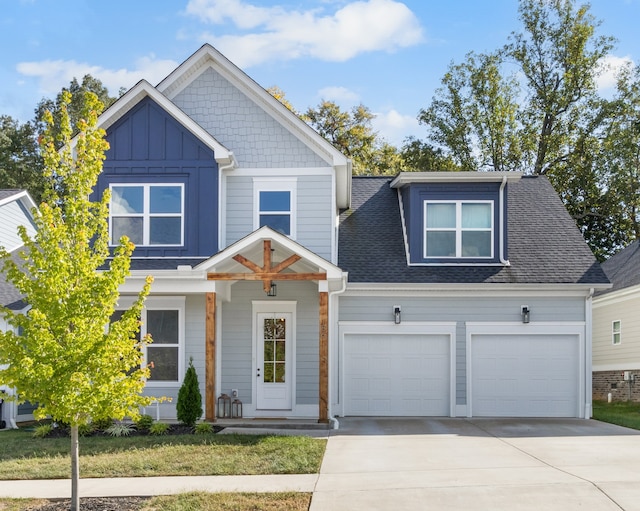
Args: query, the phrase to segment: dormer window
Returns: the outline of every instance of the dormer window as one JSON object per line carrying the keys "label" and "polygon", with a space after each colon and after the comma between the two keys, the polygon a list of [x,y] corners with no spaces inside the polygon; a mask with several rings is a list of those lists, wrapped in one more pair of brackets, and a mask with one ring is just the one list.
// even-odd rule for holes
{"label": "dormer window", "polygon": [[424,224],[425,228],[423,256],[425,259],[432,258],[493,258],[493,201],[434,201],[426,200],[424,204]]}
{"label": "dormer window", "polygon": [[110,225],[111,243],[116,245],[122,235],[127,235],[132,242],[138,246],[180,246],[184,244],[183,236],[184,212],[184,192],[182,184],[111,184]]}

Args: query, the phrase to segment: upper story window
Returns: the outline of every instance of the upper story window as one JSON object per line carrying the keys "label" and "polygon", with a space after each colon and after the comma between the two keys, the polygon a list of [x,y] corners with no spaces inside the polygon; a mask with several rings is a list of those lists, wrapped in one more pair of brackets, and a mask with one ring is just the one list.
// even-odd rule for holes
{"label": "upper story window", "polygon": [[612,322],[612,345],[616,345],[621,343],[621,322],[620,320],[616,320]]}
{"label": "upper story window", "polygon": [[423,252],[423,258],[493,258],[494,237],[493,228],[493,201],[429,201],[424,201],[424,224],[425,228]]}
{"label": "upper story window", "polygon": [[254,181],[254,207],[255,211],[254,220],[254,230],[264,226],[268,226],[276,231],[295,239],[295,216],[296,194],[296,183],[295,179],[276,179],[256,178]]}
{"label": "upper story window", "polygon": [[127,235],[132,242],[139,246],[159,245],[164,246],[170,245],[179,246],[184,244],[183,236],[184,226],[184,188],[182,184],[111,184],[111,190],[110,225],[111,243],[116,245],[122,235]]}

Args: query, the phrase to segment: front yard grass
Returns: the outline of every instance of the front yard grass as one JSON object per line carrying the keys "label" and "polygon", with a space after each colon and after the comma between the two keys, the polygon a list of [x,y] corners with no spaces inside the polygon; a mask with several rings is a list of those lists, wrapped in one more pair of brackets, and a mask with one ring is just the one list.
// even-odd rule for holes
{"label": "front yard grass", "polygon": [[[298,436],[223,435],[215,434],[198,435],[145,436],[125,437],[86,437],[80,439],[80,478],[129,477],[183,475],[254,475],[277,474],[305,474],[318,473],[326,445],[327,440]],[[30,432],[23,430],[13,430],[0,433],[0,480],[69,478],[70,473],[70,438],[33,438]]]}
{"label": "front yard grass", "polygon": [[640,403],[634,402],[615,402],[609,403],[605,401],[593,401],[593,417],[594,419],[634,429],[640,430]]}

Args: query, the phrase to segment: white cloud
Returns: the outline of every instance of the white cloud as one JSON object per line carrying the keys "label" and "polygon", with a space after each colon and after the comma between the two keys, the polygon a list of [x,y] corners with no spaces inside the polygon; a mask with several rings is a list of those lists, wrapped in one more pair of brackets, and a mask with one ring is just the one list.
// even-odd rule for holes
{"label": "white cloud", "polygon": [[355,103],[360,100],[360,96],[355,92],[347,88],[339,86],[331,86],[320,89],[318,92],[320,98],[328,101],[332,101],[338,103]]}
{"label": "white cloud", "polygon": [[631,67],[635,65],[632,59],[628,56],[620,57],[609,55],[604,60],[600,67],[599,73],[596,82],[597,87],[600,92],[605,92],[612,89],[616,86],[616,78],[618,73],[625,67],[629,66]]}
{"label": "white cloud", "polygon": [[190,0],[185,12],[215,26],[229,21],[241,30],[254,30],[248,34],[216,36],[212,31],[201,34],[200,39],[204,42],[210,42],[241,67],[245,68],[269,60],[291,60],[304,57],[312,57],[320,60],[343,62],[365,52],[380,51],[392,52],[400,48],[416,45],[424,40],[423,30],[418,19],[406,5],[394,0],[362,0],[351,2],[334,12],[327,14],[320,7],[303,11],[287,10],[280,6],[264,8],[237,0]]}
{"label": "white cloud", "polygon": [[35,78],[38,82],[39,92],[46,96],[52,96],[58,93],[63,87],[67,87],[74,77],[80,82],[87,73],[100,80],[108,89],[111,95],[116,95],[120,88],[130,88],[143,78],[155,85],[175,69],[178,63],[171,60],[156,60],[154,54],[139,59],[132,70],[124,69],[110,69],[72,60],[49,60],[30,62],[22,62],[17,65],[17,72],[24,76]]}
{"label": "white cloud", "polygon": [[383,138],[389,143],[399,148],[406,137],[413,136],[420,138],[424,138],[424,128],[420,126],[415,115],[407,115],[399,113],[396,109],[392,109],[387,111],[374,113],[375,117],[372,121],[373,128]]}

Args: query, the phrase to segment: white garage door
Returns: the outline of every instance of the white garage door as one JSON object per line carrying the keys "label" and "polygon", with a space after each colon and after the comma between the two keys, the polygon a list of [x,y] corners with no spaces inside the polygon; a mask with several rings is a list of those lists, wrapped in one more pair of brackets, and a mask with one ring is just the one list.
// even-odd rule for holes
{"label": "white garage door", "polygon": [[398,334],[358,334],[345,334],[344,341],[344,414],[359,416],[450,416],[450,352],[448,335]]}
{"label": "white garage door", "polygon": [[471,335],[472,361],[472,398],[472,416],[543,417],[577,417],[579,408],[578,390],[579,386],[579,341],[576,335]]}

